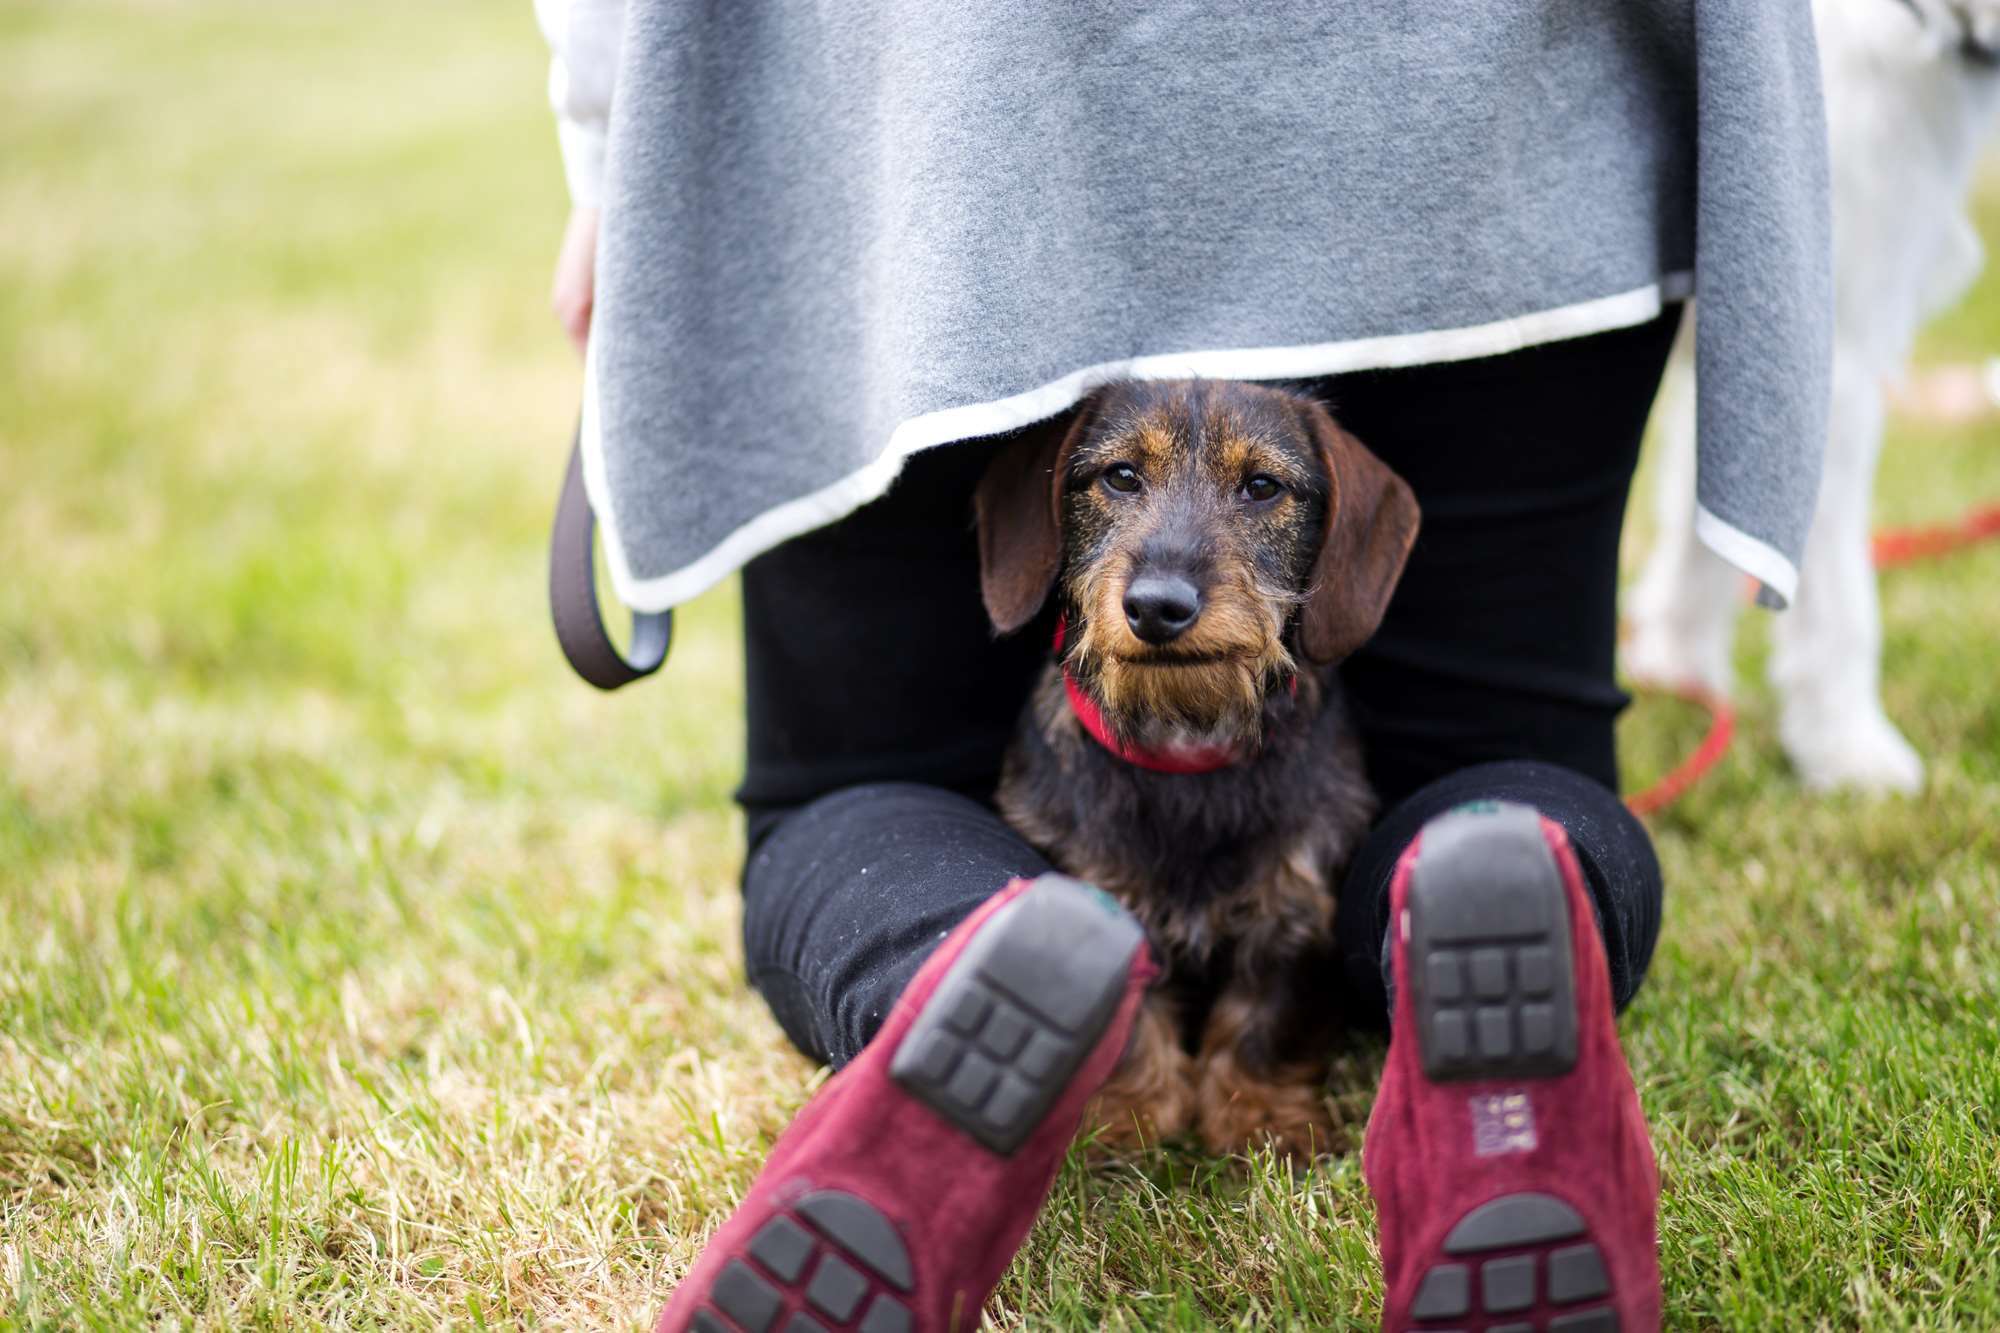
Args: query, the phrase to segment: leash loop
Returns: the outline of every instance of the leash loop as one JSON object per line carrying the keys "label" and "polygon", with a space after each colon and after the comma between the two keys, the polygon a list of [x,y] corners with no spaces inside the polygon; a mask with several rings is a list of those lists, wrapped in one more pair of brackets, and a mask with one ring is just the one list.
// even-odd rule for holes
{"label": "leash loop", "polygon": [[580,426],[569,458],[551,533],[548,592],[551,615],[558,644],[568,663],[583,680],[601,690],[611,691],[656,672],[667,657],[672,635],[672,612],[633,613],[629,648],[622,653],[613,642],[602,620],[593,561],[595,520],[583,479]]}

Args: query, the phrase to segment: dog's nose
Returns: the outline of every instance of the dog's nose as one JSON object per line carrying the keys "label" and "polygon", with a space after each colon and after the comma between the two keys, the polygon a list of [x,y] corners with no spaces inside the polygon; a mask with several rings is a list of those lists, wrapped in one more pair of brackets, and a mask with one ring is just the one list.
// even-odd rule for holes
{"label": "dog's nose", "polygon": [[1175,639],[1193,624],[1200,612],[1200,597],[1197,589],[1186,579],[1175,576],[1145,575],[1128,584],[1123,603],[1128,622],[1134,634],[1148,644],[1162,645]]}

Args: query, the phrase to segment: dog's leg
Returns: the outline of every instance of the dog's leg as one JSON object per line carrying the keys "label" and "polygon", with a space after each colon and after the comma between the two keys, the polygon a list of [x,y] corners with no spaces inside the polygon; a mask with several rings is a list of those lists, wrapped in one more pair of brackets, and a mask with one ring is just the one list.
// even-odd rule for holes
{"label": "dog's leg", "polygon": [[1696,417],[1693,357],[1694,309],[1685,315],[1661,390],[1656,416],[1655,537],[1644,571],[1627,599],[1625,641],[1620,652],[1627,676],[1641,684],[1671,689],[1697,687],[1727,697],[1732,681],[1732,647],[1743,578],[1697,539],[1694,522],[1696,499]]}
{"label": "dog's leg", "polygon": [[1309,1020],[1302,1010],[1299,972],[1291,968],[1276,968],[1252,977],[1240,973],[1218,999],[1207,1024],[1197,1061],[1196,1122],[1205,1147],[1216,1153],[1236,1152],[1266,1140],[1288,1156],[1307,1158],[1333,1148],[1334,1125],[1325,1100],[1326,1042],[1307,1039],[1306,1034],[1323,1035],[1324,1024]]}
{"label": "dog's leg", "polygon": [[1853,348],[1836,349],[1832,420],[1818,510],[1809,537],[1795,606],[1774,625],[1771,677],[1781,696],[1780,740],[1806,785],[1816,789],[1848,787],[1880,791],[1915,792],[1923,783],[1923,761],[1885,714],[1880,695],[1882,636],[1869,530],[1872,491],[1883,431],[1884,406],[1879,367]]}
{"label": "dog's leg", "polygon": [[1177,1007],[1169,997],[1157,991],[1149,995],[1136,1020],[1128,1052],[1086,1111],[1084,1125],[1096,1127],[1095,1144],[1121,1150],[1155,1143],[1187,1130],[1194,1107],[1193,1062],[1183,1046]]}

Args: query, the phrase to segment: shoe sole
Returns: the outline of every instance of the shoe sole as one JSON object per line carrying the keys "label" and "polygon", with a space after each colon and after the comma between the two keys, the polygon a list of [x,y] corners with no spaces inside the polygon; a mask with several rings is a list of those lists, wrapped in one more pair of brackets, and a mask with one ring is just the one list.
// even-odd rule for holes
{"label": "shoe sole", "polygon": [[[991,1152],[1009,1156],[1036,1131],[1113,1020],[1143,934],[1136,922],[1100,890],[1068,878],[1046,874],[992,916],[949,967],[890,1059],[889,1076],[898,1086]],[[911,1333],[916,1321],[906,1299],[916,1287],[908,1245],[879,1209],[849,1192],[823,1189],[805,1193],[773,1215],[723,1267],[690,1324],[697,1333],[816,1333],[851,1326],[858,1333]]]}
{"label": "shoe sole", "polygon": [[946,974],[892,1058],[889,1075],[907,1091],[996,1154],[1010,1155],[1031,1135],[1095,1045],[1115,1013],[1143,933],[1132,917],[1099,890],[1075,880],[1049,874],[1039,879],[976,934]]}
{"label": "shoe sole", "polygon": [[[916,1318],[902,1298],[915,1289],[910,1253],[894,1226],[876,1208],[854,1195],[838,1190],[817,1190],[805,1194],[763,1223],[740,1255],[731,1258],[717,1275],[705,1304],[696,1308],[690,1326],[695,1333],[756,1333],[828,1333],[866,1308],[855,1328],[861,1333],[912,1333]],[[792,1315],[779,1327],[778,1318],[789,1308]]]}
{"label": "shoe sole", "polygon": [[[1432,1083],[1532,1081],[1568,1074],[1577,1064],[1578,1032],[1570,909],[1561,871],[1534,810],[1514,804],[1486,803],[1453,811],[1426,828],[1405,899],[1406,956],[1423,1072]],[[1426,1271],[1409,1311],[1415,1331],[1482,1328],[1488,1333],[1617,1333],[1620,1321],[1611,1306],[1586,1304],[1612,1295],[1603,1254],[1589,1237],[1586,1221],[1572,1206],[1548,1194],[1522,1192],[1490,1199],[1465,1213],[1447,1235],[1437,1260]],[[1536,1130],[1527,1088],[1471,1093],[1475,1151],[1482,1156],[1535,1148]]]}
{"label": "shoe sole", "polygon": [[1426,828],[1406,897],[1409,979],[1417,1013],[1424,1074],[1433,1081],[1544,1077],[1568,1072],[1575,1064],[1578,1039],[1568,904],[1560,870],[1542,835],[1539,815],[1524,806],[1495,804],[1452,811]]}

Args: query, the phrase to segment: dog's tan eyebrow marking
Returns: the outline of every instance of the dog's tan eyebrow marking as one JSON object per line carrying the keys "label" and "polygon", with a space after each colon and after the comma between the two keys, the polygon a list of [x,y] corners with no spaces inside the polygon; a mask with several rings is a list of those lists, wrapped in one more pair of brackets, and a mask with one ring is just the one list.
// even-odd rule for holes
{"label": "dog's tan eyebrow marking", "polygon": [[1240,480],[1262,472],[1292,486],[1306,485],[1312,481],[1312,471],[1267,427],[1243,421],[1239,415],[1232,413],[1218,420],[1212,418],[1210,428],[1216,465],[1223,477]]}
{"label": "dog's tan eyebrow marking", "polygon": [[1145,475],[1156,480],[1169,476],[1177,469],[1182,455],[1173,412],[1169,409],[1155,409],[1122,416],[1091,444],[1087,452],[1092,461],[1102,463],[1125,461],[1135,466]]}
{"label": "dog's tan eyebrow marking", "polygon": [[1246,474],[1264,473],[1290,486],[1301,487],[1310,485],[1315,479],[1314,471],[1292,453],[1283,448],[1260,442],[1252,451],[1245,469]]}
{"label": "dog's tan eyebrow marking", "polygon": [[1217,465],[1225,477],[1238,477],[1252,471],[1259,452],[1258,441],[1225,427],[1215,435],[1215,452]]}
{"label": "dog's tan eyebrow marking", "polygon": [[1082,469],[1099,468],[1121,460],[1137,464],[1141,461],[1134,444],[1140,417],[1127,405],[1120,405],[1106,412],[1075,452],[1074,465]]}

